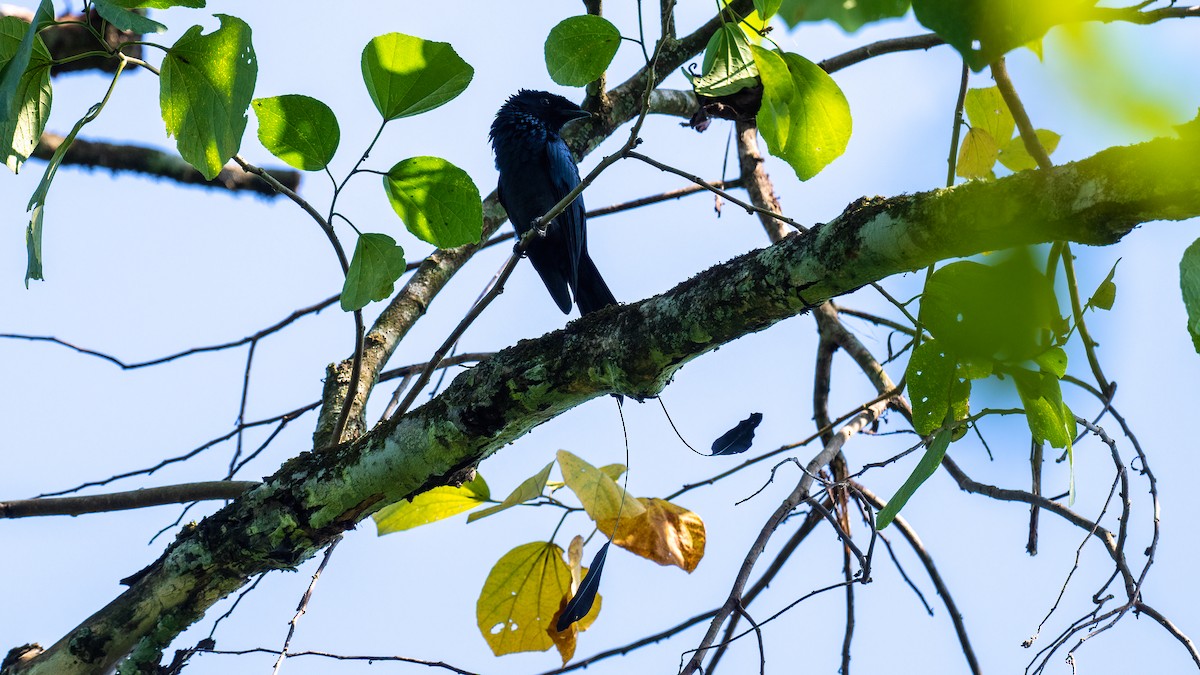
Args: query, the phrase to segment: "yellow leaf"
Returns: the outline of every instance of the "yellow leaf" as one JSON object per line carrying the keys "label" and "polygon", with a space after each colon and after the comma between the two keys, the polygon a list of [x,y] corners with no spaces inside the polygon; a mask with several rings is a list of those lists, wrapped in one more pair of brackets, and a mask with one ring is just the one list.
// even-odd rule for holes
{"label": "yellow leaf", "polygon": [[705,528],[702,519],[695,513],[667,501],[655,498],[638,498],[645,512],[632,518],[622,515],[617,531],[613,532],[615,519],[597,521],[598,528],[612,539],[615,544],[661,565],[675,565],[690,573],[695,569],[704,554],[706,538]]}
{"label": "yellow leaf", "polygon": [[457,487],[451,486],[436,487],[418,495],[410,501],[405,500],[385,507],[373,515],[377,528],[377,534],[381,535],[409,529],[453,516],[476,507],[490,499],[490,490],[481,475],[476,474],[474,479]]}
{"label": "yellow leaf", "polygon": [[560,450],[557,454],[558,461],[565,482],[579,499],[588,515],[595,521],[607,518],[616,518],[620,511],[622,519],[641,515],[646,510],[636,499],[624,494],[620,486],[605,473],[566,450]]}
{"label": "yellow leaf", "polygon": [[552,461],[535,475],[525,480],[499,504],[491,507],[474,512],[468,516],[468,523],[504,510],[521,503],[535,499],[541,495],[546,486],[548,476],[553,465]]}
{"label": "yellow leaf", "polygon": [[547,631],[551,629],[571,586],[571,571],[564,561],[562,548],[550,542],[533,542],[516,547],[501,557],[489,573],[477,602],[477,625],[492,651],[497,656],[519,652],[548,650],[554,643]]}
{"label": "yellow leaf", "polygon": [[981,127],[973,127],[968,132],[962,143],[958,157],[956,171],[957,175],[966,178],[987,178],[990,174],[1000,152],[996,141],[992,135]]}
{"label": "yellow leaf", "polygon": [[564,665],[570,661],[575,652],[578,633],[588,629],[596,619],[600,610],[602,598],[597,594],[594,604],[587,614],[578,621],[573,623],[565,630],[561,632],[556,631],[555,627],[562,612],[577,591],[582,579],[588,570],[581,566],[583,551],[583,538],[577,535],[572,540],[568,548],[568,566],[571,572],[571,581],[570,592],[563,597],[558,610],[547,628],[547,633],[559,652]]}

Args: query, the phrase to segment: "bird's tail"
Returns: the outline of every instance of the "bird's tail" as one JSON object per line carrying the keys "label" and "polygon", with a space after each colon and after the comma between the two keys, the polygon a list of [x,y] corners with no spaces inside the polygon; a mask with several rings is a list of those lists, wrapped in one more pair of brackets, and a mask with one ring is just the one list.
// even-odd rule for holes
{"label": "bird's tail", "polygon": [[575,299],[582,316],[610,305],[614,305],[618,303],[586,251],[581,256],[578,272],[578,279],[575,290]]}

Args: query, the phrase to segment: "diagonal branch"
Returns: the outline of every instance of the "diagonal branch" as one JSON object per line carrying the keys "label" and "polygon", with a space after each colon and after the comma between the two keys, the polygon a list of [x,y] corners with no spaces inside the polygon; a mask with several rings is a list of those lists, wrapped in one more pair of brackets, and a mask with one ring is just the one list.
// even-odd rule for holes
{"label": "diagonal branch", "polygon": [[203,614],[208,607],[266,569],[293,568],[382,506],[444,483],[549,419],[589,400],[615,391],[639,399],[657,395],[685,363],[751,332],[755,332],[862,285],[945,258],[1046,241],[1067,240],[1098,244],[1116,242],[1140,223],[1200,216],[1200,142],[1159,140],[1137,146],[1110,149],[1079,162],[951,189],[857,202],[827,224],[711,268],[663,294],[633,304],[597,311],[561,330],[507,348],[458,376],[440,396],[402,416],[380,424],[354,443],[292,458],[259,486],[179,536],[158,561],[136,575],[131,587],[40,655],[5,672],[72,674],[105,672],[136,647],[140,655],[152,655]]}

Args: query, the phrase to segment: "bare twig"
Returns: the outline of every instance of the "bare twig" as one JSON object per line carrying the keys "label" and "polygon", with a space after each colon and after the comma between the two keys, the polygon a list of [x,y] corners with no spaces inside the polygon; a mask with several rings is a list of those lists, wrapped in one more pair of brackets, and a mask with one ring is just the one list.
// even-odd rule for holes
{"label": "bare twig", "polygon": [[209,481],[150,488],[115,493],[72,497],[19,500],[0,502],[0,519],[61,515],[74,516],[91,513],[99,513],[205,500],[220,500],[233,499],[260,483],[247,481]]}
{"label": "bare twig", "polygon": [[281,669],[283,662],[289,657],[288,650],[299,620],[305,613],[316,584],[324,570],[338,544],[343,539],[339,536],[330,543],[317,569],[312,576],[311,580],[297,607],[296,612],[290,621],[287,635],[273,668],[272,675],[277,675]]}

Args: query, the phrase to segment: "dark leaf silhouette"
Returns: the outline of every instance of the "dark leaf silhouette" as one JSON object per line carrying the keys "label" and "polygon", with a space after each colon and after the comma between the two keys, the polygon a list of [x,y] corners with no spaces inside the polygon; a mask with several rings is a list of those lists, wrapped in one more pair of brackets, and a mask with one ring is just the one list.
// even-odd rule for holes
{"label": "dark leaf silhouette", "polygon": [[563,632],[572,624],[587,615],[594,603],[597,593],[600,579],[610,542],[606,542],[597,553],[593,559],[584,578],[580,584],[579,589],[563,610],[554,628],[559,632]]}
{"label": "dark leaf silhouette", "polygon": [[713,442],[711,448],[713,456],[739,454],[745,452],[750,448],[753,441],[755,430],[762,420],[763,414],[755,412],[751,414],[748,418],[740,422]]}

